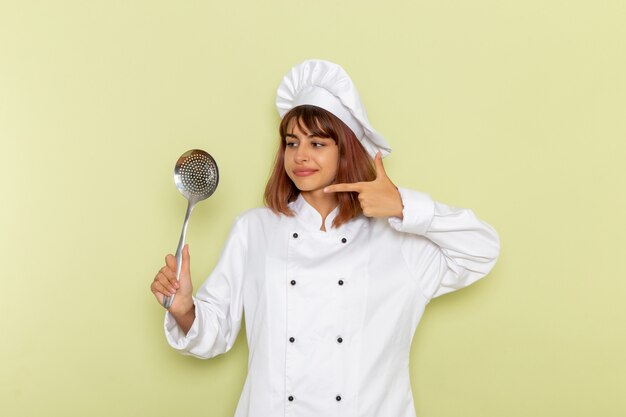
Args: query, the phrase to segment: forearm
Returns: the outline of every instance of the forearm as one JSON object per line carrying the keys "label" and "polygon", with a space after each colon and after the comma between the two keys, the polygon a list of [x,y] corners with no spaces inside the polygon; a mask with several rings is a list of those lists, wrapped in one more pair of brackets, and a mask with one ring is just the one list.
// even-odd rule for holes
{"label": "forearm", "polygon": [[170,310],[170,314],[173,316],[177,323],[186,336],[195,319],[195,306],[193,303],[190,308],[183,312]]}
{"label": "forearm", "polygon": [[500,252],[499,235],[492,226],[479,219],[472,210],[450,206],[435,201],[427,194],[406,189],[402,189],[404,208],[404,219],[390,218],[389,223],[396,230],[425,237],[432,245],[425,245],[423,239],[404,238],[402,249],[408,265],[415,267],[415,273],[421,277],[426,277],[420,279],[423,292],[429,299],[467,286],[488,274],[495,264]]}

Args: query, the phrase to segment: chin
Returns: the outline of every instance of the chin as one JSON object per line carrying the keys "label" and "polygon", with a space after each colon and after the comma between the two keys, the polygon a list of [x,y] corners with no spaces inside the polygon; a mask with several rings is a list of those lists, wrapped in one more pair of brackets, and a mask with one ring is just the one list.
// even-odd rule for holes
{"label": "chin", "polygon": [[303,192],[307,192],[312,191],[319,189],[319,187],[309,186],[304,186],[296,184],[295,184],[299,191]]}
{"label": "chin", "polygon": [[309,192],[324,188],[317,185],[305,184],[294,181],[293,182],[297,189],[301,192]]}
{"label": "chin", "polygon": [[329,182],[321,181],[319,179],[307,178],[301,178],[297,177],[293,178],[289,177],[298,190],[302,192],[310,192],[319,190],[323,190],[323,188],[333,183],[333,181],[327,181]]}

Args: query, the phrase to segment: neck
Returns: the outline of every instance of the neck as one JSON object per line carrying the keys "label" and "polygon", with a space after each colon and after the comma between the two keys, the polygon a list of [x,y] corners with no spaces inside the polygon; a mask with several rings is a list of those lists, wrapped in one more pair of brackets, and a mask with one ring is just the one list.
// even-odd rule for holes
{"label": "neck", "polygon": [[325,222],[326,218],[331,211],[333,211],[338,204],[338,200],[335,193],[325,193],[321,188],[320,190],[308,191],[302,191],[301,193],[304,199],[314,208],[318,211],[322,218],[322,222],[320,230],[325,231]]}

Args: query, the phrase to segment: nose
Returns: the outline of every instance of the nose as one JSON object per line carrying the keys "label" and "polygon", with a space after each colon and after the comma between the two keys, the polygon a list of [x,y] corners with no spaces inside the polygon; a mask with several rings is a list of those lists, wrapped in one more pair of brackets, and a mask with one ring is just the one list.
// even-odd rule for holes
{"label": "nose", "polygon": [[296,151],[294,155],[294,159],[296,163],[300,163],[305,162],[309,160],[308,149],[307,151],[307,146],[301,143],[297,148],[296,146]]}

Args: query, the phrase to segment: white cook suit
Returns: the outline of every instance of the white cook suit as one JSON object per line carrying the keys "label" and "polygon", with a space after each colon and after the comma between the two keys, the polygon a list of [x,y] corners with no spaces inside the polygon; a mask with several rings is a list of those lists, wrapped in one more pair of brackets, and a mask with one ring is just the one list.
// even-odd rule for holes
{"label": "white cook suit", "polygon": [[409,370],[409,356],[412,339],[425,307],[432,298],[466,287],[489,273],[499,256],[499,238],[497,232],[468,209],[452,207],[435,201],[426,193],[399,188],[404,207],[403,218],[369,218],[362,215],[336,229],[330,226],[338,211],[338,206],[325,219],[326,232],[320,230],[322,217],[301,195],[289,205],[296,216],[275,215],[268,207],[251,209],[237,217],[215,268],[194,297],[196,319],[186,336],[168,311],[164,323],[167,342],[181,353],[201,358],[210,358],[228,351],[237,339],[244,310],[249,353],[247,375],[234,417],[415,417]]}

